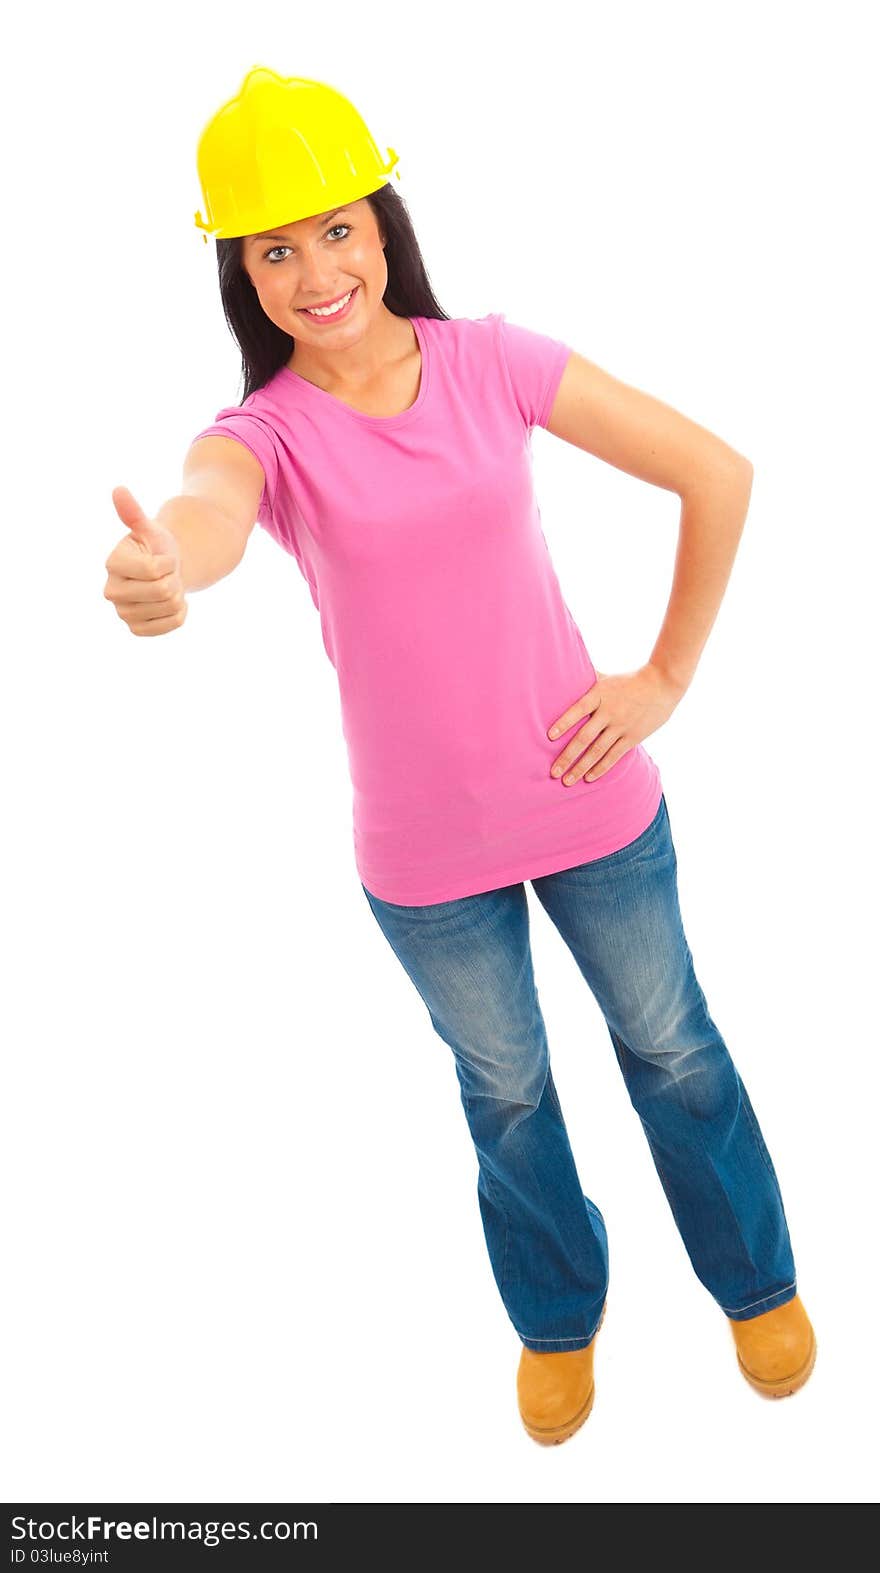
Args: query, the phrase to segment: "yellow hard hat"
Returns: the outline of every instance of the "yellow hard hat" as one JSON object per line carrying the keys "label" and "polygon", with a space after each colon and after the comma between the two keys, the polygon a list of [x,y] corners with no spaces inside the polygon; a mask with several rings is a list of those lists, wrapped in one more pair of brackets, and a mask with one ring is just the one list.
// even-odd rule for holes
{"label": "yellow hard hat", "polygon": [[382,162],[378,147],[361,116],[347,98],[325,83],[298,77],[283,78],[270,69],[257,65],[246,74],[239,92],[215,113],[198,138],[197,161],[206,217],[196,210],[195,225],[218,240],[251,234],[351,203],[385,185],[400,156],[388,147],[389,162]]}

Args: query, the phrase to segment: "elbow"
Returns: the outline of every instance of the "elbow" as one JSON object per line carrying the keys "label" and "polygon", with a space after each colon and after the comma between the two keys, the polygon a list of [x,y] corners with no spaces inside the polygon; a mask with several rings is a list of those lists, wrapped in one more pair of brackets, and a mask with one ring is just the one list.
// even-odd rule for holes
{"label": "elbow", "polygon": [[728,462],[723,468],[721,473],[723,482],[732,492],[739,492],[744,495],[746,508],[750,499],[754,474],[754,467],[749,459],[735,450],[731,450]]}
{"label": "elbow", "polygon": [[754,468],[750,460],[743,457],[742,465],[745,493],[745,506],[747,511],[750,502],[754,476]]}
{"label": "elbow", "polygon": [[750,488],[754,472],[754,468],[750,460],[736,449],[729,448],[727,454],[727,468],[738,474]]}
{"label": "elbow", "polygon": [[683,501],[702,501],[710,505],[720,503],[734,507],[742,503],[744,512],[749,507],[754,471],[750,460],[725,444],[724,451],[701,469],[691,471],[686,485],[676,488]]}

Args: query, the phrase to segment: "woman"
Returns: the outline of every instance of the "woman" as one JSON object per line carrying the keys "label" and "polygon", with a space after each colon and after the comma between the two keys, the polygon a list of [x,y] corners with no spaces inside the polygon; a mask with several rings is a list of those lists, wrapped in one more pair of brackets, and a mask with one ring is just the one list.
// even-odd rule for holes
{"label": "woman", "polygon": [[[255,68],[202,134],[198,157],[207,217],[196,224],[216,237],[222,306],[243,358],[246,395],[195,437],[186,462],[186,495],[171,499],[150,522],[123,487],[113,497],[132,534],[108,558],[108,594],[136,634],[162,633],[182,623],[186,590],[213,582],[239,562],[255,517],[298,562],[319,613],[325,650],[336,668],[353,789],[355,859],[367,903],[451,1051],[479,1164],[478,1198],[489,1255],[502,1301],[522,1344],[516,1387],[523,1426],[537,1442],[559,1443],[578,1430],[593,1406],[593,1346],[607,1297],[608,1247],[602,1214],[581,1188],[556,1091],[530,957],[526,879],[563,937],[602,1010],[625,1081],[695,1272],[729,1320],[743,1376],[763,1395],[785,1396],[808,1379],[816,1342],[800,1297],[779,1185],[753,1109],[697,980],[679,912],[674,844],[658,769],[641,742],[664,723],[686,690],[719,606],[749,502],[752,466],[719,439],[660,402],[615,380],[560,341],[507,322],[503,314],[451,320],[436,304],[409,219],[374,142],[352,104],[324,85]],[[596,673],[550,562],[532,486],[529,440],[535,425],[683,498],[682,531],[669,610],[648,663],[622,676]]]}

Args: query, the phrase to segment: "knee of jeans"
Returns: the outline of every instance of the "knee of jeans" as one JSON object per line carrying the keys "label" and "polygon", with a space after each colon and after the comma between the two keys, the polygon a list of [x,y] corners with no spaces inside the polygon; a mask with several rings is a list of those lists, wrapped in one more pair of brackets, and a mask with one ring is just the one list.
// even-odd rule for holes
{"label": "knee of jeans", "polygon": [[738,1099],[737,1077],[725,1045],[717,1031],[678,1018],[648,1033],[643,1023],[611,1033],[618,1059],[637,1106],[649,1098],[672,1099],[703,1119],[726,1118]]}
{"label": "knee of jeans", "polygon": [[652,957],[623,983],[614,1004],[613,1026],[623,1043],[633,1054],[663,1070],[673,1082],[695,1074],[700,1067],[710,1064],[724,1047],[718,1028],[710,1016],[705,995],[696,977],[689,948],[684,963],[679,953],[660,946]]}
{"label": "knee of jeans", "polygon": [[542,1101],[546,1079],[543,1087],[516,1087],[502,1086],[493,1091],[487,1091],[484,1083],[476,1090],[472,1079],[459,1073],[462,1098],[471,1132],[479,1147],[501,1147],[518,1132],[522,1135],[521,1127],[532,1128],[527,1124],[536,1114]]}
{"label": "knee of jeans", "polygon": [[487,1100],[496,1106],[496,1114],[504,1109],[503,1120],[511,1128],[537,1109],[544,1094],[549,1066],[549,1051],[543,1030],[537,1038],[501,1030],[484,1030],[464,1041],[460,1038],[453,1039],[435,1019],[434,1024],[439,1034],[453,1049],[457,1074],[465,1100],[472,1104],[477,1100]]}

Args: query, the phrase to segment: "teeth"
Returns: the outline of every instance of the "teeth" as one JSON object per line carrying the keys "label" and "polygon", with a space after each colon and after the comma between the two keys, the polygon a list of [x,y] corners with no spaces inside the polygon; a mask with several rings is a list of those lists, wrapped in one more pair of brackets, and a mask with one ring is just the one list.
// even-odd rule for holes
{"label": "teeth", "polygon": [[349,291],[340,301],[329,307],[321,308],[304,308],[309,314],[323,316],[335,314],[346,306],[350,298],[353,291]]}

